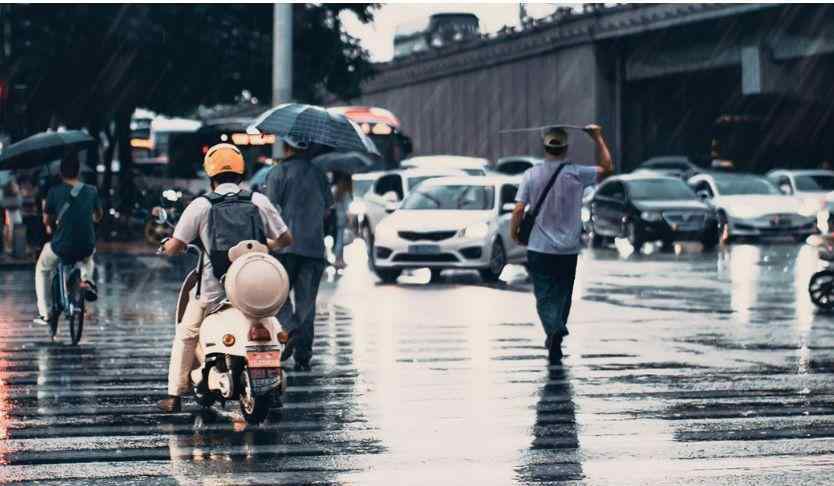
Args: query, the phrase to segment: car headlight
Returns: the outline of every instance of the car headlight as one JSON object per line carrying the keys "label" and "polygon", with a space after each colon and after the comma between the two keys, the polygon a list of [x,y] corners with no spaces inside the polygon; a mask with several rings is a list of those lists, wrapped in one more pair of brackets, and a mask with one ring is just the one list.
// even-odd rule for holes
{"label": "car headlight", "polygon": [[389,225],[381,225],[377,227],[375,238],[378,241],[394,240],[397,236],[397,231]]}
{"label": "car headlight", "polygon": [[662,214],[657,211],[643,211],[640,215],[641,219],[647,222],[659,222],[662,218]]}
{"label": "car headlight", "polygon": [[587,207],[582,207],[581,210],[581,219],[583,223],[587,223],[590,221],[591,217],[590,211]]}
{"label": "car headlight", "polygon": [[477,223],[478,224],[471,225],[461,230],[458,234],[459,237],[470,239],[482,239],[487,237],[489,233],[489,226],[487,222]]}

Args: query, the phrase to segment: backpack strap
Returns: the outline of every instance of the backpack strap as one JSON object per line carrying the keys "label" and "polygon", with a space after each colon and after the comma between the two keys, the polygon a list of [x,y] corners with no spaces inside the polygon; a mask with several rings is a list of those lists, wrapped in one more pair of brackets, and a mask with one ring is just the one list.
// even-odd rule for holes
{"label": "backpack strap", "polygon": [[209,202],[212,206],[217,203],[221,202],[225,197],[225,194],[220,194],[213,192],[200,196],[208,200]]}
{"label": "backpack strap", "polygon": [[64,216],[83,189],[85,184],[79,183],[75,186],[74,186],[70,192],[69,198],[65,201],[58,213],[56,219],[56,227],[60,226]]}
{"label": "backpack strap", "polygon": [[553,186],[561,171],[569,164],[565,162],[556,169],[553,175],[548,182],[539,198],[539,199],[535,207],[532,208],[531,217],[534,221],[536,219],[541,208],[546,198],[550,192]]}
{"label": "backpack strap", "polygon": [[252,200],[253,194],[250,190],[241,189],[236,195],[237,199],[248,202]]}

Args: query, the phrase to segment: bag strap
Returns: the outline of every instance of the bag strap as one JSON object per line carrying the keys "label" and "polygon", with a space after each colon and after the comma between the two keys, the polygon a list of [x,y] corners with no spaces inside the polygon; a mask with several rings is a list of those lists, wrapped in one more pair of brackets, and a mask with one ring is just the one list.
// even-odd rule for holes
{"label": "bag strap", "polygon": [[533,220],[535,220],[545,200],[553,186],[560,173],[568,164],[567,162],[559,166],[550,179],[544,189],[538,201],[536,206],[531,210],[531,216]]}
{"label": "bag strap", "polygon": [[56,228],[60,225],[67,211],[83,189],[84,183],[79,183],[75,186],[74,186],[70,192],[70,196],[64,203],[58,213],[56,219]]}

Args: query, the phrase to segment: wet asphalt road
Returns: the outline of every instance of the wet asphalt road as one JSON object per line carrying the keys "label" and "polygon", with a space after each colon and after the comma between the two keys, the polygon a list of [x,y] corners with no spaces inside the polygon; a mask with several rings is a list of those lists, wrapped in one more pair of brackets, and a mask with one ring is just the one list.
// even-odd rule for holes
{"label": "wet asphalt road", "polygon": [[738,245],[713,253],[628,255],[612,250],[586,252],[582,257],[564,364],[548,368],[528,283],[520,266],[506,270],[507,285],[483,286],[474,273],[449,273],[439,283],[427,284],[427,272],[401,278],[399,286],[380,286],[361,263],[361,242],[349,249],[353,265],[339,277],[329,274],[321,295],[313,371],[289,374],[289,388],[281,414],[260,427],[247,427],[232,404],[217,413],[204,414],[190,401],[183,413],[167,416],[156,412],[155,401],[164,396],[175,292],[186,265],[149,256],[99,255],[100,301],[91,307],[82,345],[70,347],[65,326],[59,343],[49,344],[46,330],[28,322],[34,312],[32,275],[25,270],[0,270],[0,482],[112,484],[157,482],[167,484],[683,484],[831,484],[834,467],[834,317],[817,313],[807,297],[807,281],[819,264],[814,248],[792,244]]}

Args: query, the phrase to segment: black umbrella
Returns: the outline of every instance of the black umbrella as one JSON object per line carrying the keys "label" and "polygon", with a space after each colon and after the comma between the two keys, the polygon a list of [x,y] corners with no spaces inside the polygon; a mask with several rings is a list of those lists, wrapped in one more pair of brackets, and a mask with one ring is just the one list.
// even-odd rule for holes
{"label": "black umbrella", "polygon": [[296,143],[304,145],[317,144],[344,151],[356,151],[378,155],[378,151],[370,138],[366,136],[358,126],[342,114],[331,112],[319,106],[291,103],[280,105],[267,111],[257,118],[249,127],[247,131],[251,133],[261,133],[274,134],[280,138],[289,139]]}
{"label": "black umbrella", "polygon": [[312,163],[324,171],[340,172],[350,174],[366,172],[372,169],[374,165],[374,161],[364,154],[357,152],[331,152],[317,156],[312,159]]}
{"label": "black umbrella", "polygon": [[60,132],[43,132],[31,136],[7,147],[0,152],[0,170],[10,170],[34,168],[45,165],[54,160],[63,158],[65,151],[70,150],[78,151],[96,146],[97,141],[85,132],[77,130]]}

